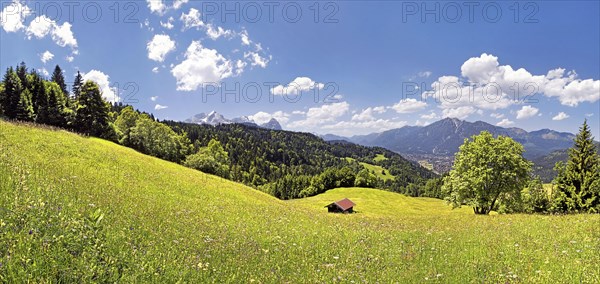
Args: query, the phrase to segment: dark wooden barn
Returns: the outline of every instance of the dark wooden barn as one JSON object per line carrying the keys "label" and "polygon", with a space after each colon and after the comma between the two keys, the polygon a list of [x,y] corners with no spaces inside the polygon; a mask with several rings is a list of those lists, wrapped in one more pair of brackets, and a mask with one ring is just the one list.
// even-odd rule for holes
{"label": "dark wooden barn", "polygon": [[333,213],[352,213],[353,211],[353,207],[356,204],[347,198],[344,199],[340,200],[332,203],[326,206],[324,206],[328,208],[328,212]]}

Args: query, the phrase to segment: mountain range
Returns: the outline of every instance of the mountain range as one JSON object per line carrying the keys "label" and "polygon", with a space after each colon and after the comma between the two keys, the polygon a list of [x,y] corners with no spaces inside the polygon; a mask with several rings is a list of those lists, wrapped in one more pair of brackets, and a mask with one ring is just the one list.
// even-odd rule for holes
{"label": "mountain range", "polygon": [[197,114],[192,117],[185,120],[184,122],[190,123],[201,124],[206,124],[215,126],[222,124],[229,124],[234,123],[263,128],[275,130],[283,130],[280,124],[275,118],[271,118],[268,122],[264,123],[259,123],[247,116],[237,117],[239,118],[229,119],[225,118],[222,114],[213,111],[207,114],[203,113]]}
{"label": "mountain range", "polygon": [[328,134],[320,137],[326,140],[343,140],[367,146],[379,146],[399,153],[412,160],[432,164],[436,172],[444,172],[450,169],[453,157],[463,143],[465,139],[478,134],[482,131],[487,131],[495,135],[504,135],[512,138],[523,145],[525,150],[524,156],[531,160],[538,159],[555,151],[569,148],[573,145],[574,134],[546,129],[528,132],[520,128],[505,128],[492,125],[482,121],[470,122],[452,118],[446,118],[426,126],[407,126],[382,132],[365,135],[357,135],[350,137],[345,137]]}

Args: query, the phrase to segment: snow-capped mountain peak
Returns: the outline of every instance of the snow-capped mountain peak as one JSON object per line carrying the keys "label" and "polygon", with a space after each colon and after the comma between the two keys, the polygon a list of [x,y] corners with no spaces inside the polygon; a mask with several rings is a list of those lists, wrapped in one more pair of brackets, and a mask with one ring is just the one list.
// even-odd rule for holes
{"label": "snow-capped mountain peak", "polygon": [[221,114],[215,111],[211,111],[209,114],[201,113],[197,114],[190,118],[184,121],[190,123],[203,124],[207,124],[215,126],[215,125],[235,123],[242,124],[264,128],[276,130],[282,130],[280,123],[274,118],[263,124],[258,123],[248,116],[242,116],[237,118],[231,119],[227,119]]}

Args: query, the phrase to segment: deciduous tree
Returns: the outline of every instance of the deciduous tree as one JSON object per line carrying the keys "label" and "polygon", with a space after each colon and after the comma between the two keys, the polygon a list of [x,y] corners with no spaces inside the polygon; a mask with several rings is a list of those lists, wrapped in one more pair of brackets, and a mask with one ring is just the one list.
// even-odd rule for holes
{"label": "deciduous tree", "polygon": [[472,206],[476,214],[486,214],[495,209],[497,202],[507,194],[517,197],[530,179],[531,163],[522,157],[524,147],[509,137],[501,136],[494,138],[488,131],[484,131],[470,139],[466,139],[456,155],[454,165],[448,176],[444,178],[443,190],[448,193],[447,200],[456,207],[463,205]]}

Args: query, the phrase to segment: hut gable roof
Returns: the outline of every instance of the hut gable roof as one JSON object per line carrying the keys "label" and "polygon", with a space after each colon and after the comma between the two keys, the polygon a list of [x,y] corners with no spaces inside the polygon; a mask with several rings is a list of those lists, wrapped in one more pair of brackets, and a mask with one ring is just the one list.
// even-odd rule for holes
{"label": "hut gable roof", "polygon": [[326,206],[327,207],[335,204],[337,206],[342,210],[346,210],[355,206],[355,203],[354,203],[350,200],[348,198],[344,198],[344,199],[334,202]]}

